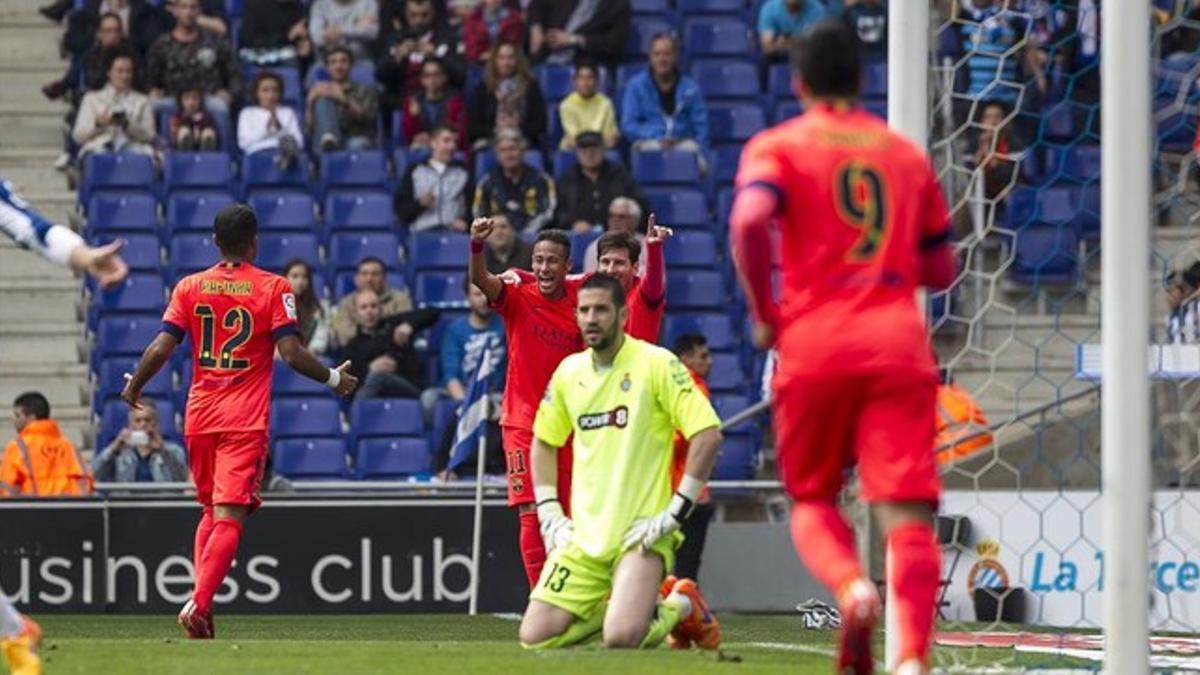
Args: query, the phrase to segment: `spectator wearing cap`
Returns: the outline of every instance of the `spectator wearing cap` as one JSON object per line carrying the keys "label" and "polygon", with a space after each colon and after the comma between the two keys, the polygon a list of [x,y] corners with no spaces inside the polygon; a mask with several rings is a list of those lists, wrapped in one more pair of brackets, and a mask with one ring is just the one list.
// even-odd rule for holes
{"label": "spectator wearing cap", "polygon": [[528,62],[519,45],[508,42],[500,42],[494,46],[485,68],[483,80],[470,97],[468,113],[468,135],[475,149],[486,147],[501,131],[510,130],[516,131],[529,141],[537,145],[546,132],[548,121],[545,102],[539,83],[531,74]]}
{"label": "spectator wearing cap", "polygon": [[379,9],[376,0],[315,0],[310,8],[308,33],[313,44],[322,54],[335,47],[348,48],[355,58],[368,58],[374,53],[374,44],[379,32]]}
{"label": "spectator wearing cap", "polygon": [[614,67],[624,55],[632,19],[631,0],[533,0],[528,4],[527,21],[530,31],[530,52],[534,60],[560,64],[570,64],[580,57],[585,57]]}
{"label": "spectator wearing cap", "polygon": [[[639,231],[642,222],[643,210],[637,201],[629,197],[618,197],[609,203],[607,211],[606,232],[622,232],[634,235],[641,244],[642,249],[638,259],[638,275],[645,276],[645,270],[647,255],[645,235]],[[598,247],[599,239],[590,243],[584,254],[583,267],[585,273],[595,272],[598,268]]]}
{"label": "spectator wearing cap", "polygon": [[513,129],[504,129],[497,134],[495,145],[497,164],[485,174],[476,188],[472,211],[474,217],[489,217],[502,212],[517,231],[533,234],[553,223],[556,207],[556,189],[553,181],[548,175],[534,167],[524,163],[523,156],[526,145],[519,132]]}
{"label": "spectator wearing cap", "polygon": [[558,227],[577,232],[587,232],[605,222],[609,206],[617,197],[634,197],[639,194],[636,184],[623,166],[608,159],[605,155],[605,145],[601,134],[594,131],[586,131],[578,135],[576,146],[577,163],[566,171],[558,185],[558,203],[556,215]]}
{"label": "spectator wearing cap", "polygon": [[517,3],[511,0],[484,0],[467,16],[463,24],[463,39],[466,59],[471,64],[484,64],[489,59],[493,46],[502,41],[510,42],[514,44],[523,44],[525,39],[525,26],[521,11]]}
{"label": "spectator wearing cap", "polygon": [[614,148],[620,140],[620,132],[618,128],[615,110],[612,101],[598,89],[598,70],[594,62],[584,60],[576,64],[574,76],[574,91],[560,103],[559,112],[563,130],[563,136],[559,148],[565,150],[575,147],[576,137],[583,132],[600,132],[605,148]]}
{"label": "spectator wearing cap", "polygon": [[470,174],[464,164],[453,159],[457,149],[458,131],[450,126],[437,126],[430,136],[431,155],[425,160],[412,164],[405,172],[395,198],[396,210],[399,221],[408,224],[410,230],[415,232],[443,228],[461,232],[466,230],[467,200],[470,193]]}
{"label": "spectator wearing cap", "polygon": [[326,152],[342,149],[359,150],[373,147],[376,143],[377,129],[378,101],[374,87],[355,82],[350,79],[350,73],[354,60],[353,52],[343,45],[325,51],[325,65],[331,80],[315,83],[309,90],[307,98],[308,118],[312,126],[313,145]]}
{"label": "spectator wearing cap", "polygon": [[678,67],[678,42],[673,35],[662,34],[654,37],[651,42],[648,68],[632,77],[626,87],[622,101],[620,127],[623,134],[633,145],[634,150],[682,150],[697,153],[703,167],[703,152],[708,149],[709,139],[708,114],[700,87],[692,78],[681,73]]}

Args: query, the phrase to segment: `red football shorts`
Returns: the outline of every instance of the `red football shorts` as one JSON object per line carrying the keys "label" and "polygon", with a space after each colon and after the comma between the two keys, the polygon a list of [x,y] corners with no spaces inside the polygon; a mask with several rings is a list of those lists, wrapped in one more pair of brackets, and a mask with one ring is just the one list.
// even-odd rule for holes
{"label": "red football shorts", "polygon": [[268,451],[268,435],[266,431],[224,432],[189,435],[185,439],[188,452],[189,466],[197,488],[197,499],[204,507],[218,504],[250,506],[251,513],[262,504],[260,492]]}
{"label": "red football shorts", "polygon": [[[508,483],[508,506],[514,507],[535,502],[530,459],[533,437],[531,429],[508,426],[502,426],[502,441],[505,453]],[[572,447],[569,440],[557,453],[558,465],[558,479],[557,484],[559,499],[565,511],[569,513],[569,502],[572,468]]]}
{"label": "red football shorts", "polygon": [[846,470],[857,465],[861,497],[865,502],[922,501],[937,504],[941,492],[934,452],[936,383],[931,376],[872,374],[834,378],[775,378],[773,413],[780,475],[793,500],[833,501],[843,486]]}

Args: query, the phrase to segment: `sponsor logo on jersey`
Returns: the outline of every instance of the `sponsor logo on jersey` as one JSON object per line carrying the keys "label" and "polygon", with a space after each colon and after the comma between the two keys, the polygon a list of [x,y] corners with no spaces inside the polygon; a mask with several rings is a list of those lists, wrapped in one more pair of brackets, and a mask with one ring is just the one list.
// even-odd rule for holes
{"label": "sponsor logo on jersey", "polygon": [[623,392],[629,392],[632,385],[630,377],[630,373],[626,372],[623,379],[620,384],[620,387]]}
{"label": "sponsor logo on jersey", "polygon": [[284,307],[286,315],[289,319],[296,320],[297,318],[297,314],[295,297],[293,293],[285,293],[282,297]]}
{"label": "sponsor logo on jersey", "polygon": [[596,430],[609,426],[620,428],[625,428],[628,423],[629,413],[627,406],[622,405],[610,411],[580,415],[577,421],[578,428],[582,431]]}

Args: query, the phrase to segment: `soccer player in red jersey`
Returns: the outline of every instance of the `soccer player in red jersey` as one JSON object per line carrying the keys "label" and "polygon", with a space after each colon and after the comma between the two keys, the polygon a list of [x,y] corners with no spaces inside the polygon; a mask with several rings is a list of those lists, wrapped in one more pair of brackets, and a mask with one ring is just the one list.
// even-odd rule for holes
{"label": "soccer player in red jersey", "polygon": [[190,466],[203,512],[196,530],[194,548],[195,582],[192,596],[178,617],[189,638],[213,638],[212,600],[234,561],[245,518],[262,504],[259,491],[268,450],[269,403],[275,351],[293,369],[344,396],[352,393],[358,381],[346,372],[349,361],[334,369],[327,368],[298,341],[295,298],[286,279],[252,266],[257,250],[257,219],[252,209],[237,203],[221,210],[214,221],[214,239],[222,258],[213,268],[183,278],[175,287],[160,332],[145,351],[135,372],[129,377],[121,398],[137,408],[142,387],[159,371],[186,334],[192,334],[194,379],[190,389],[186,412],[185,437]]}
{"label": "soccer player in red jersey", "polygon": [[[806,114],[756,135],[744,148],[736,182],[738,192],[731,219],[735,261],[750,300],[757,346],[778,349],[779,363],[773,386],[773,412],[781,478],[794,501],[791,532],[801,560],[837,597],[842,614],[837,671],[872,672],[870,636],[879,613],[880,599],[857,559],[852,531],[835,506],[845,467],[857,464],[862,498],[873,507],[891,555],[889,582],[896,596],[900,636],[899,673],[920,673],[926,670],[941,565],[931,522],[941,492],[933,450],[936,375],[923,314],[914,297],[917,287],[948,288],[956,273],[944,198],[925,152],[855,104],[860,85],[861,57],[855,33],[836,20],[815,25],[796,46],[794,88],[804,104]],[[783,290],[780,304],[772,297],[770,221],[777,221],[782,240]]]}
{"label": "soccer player in red jersey", "polygon": [[[520,549],[530,587],[535,585],[545,561],[546,553],[538,521],[529,462],[534,418],[551,376],[562,358],[584,349],[575,314],[577,287],[569,287],[565,282],[570,266],[570,239],[564,231],[544,229],[535,240],[532,253],[533,283],[510,285],[487,271],[483,245],[494,227],[490,218],[478,218],[470,225],[471,251],[468,268],[470,281],[484,292],[492,306],[503,319],[509,352],[501,419],[502,440],[508,474],[508,504],[518,509],[520,524]],[[560,502],[569,505],[571,454],[568,447],[558,453]]]}

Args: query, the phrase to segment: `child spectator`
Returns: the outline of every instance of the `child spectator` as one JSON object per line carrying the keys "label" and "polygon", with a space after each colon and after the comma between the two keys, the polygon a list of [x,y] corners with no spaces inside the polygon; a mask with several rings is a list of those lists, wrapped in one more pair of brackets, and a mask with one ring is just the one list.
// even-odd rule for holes
{"label": "child spectator", "polygon": [[270,71],[261,71],[256,75],[252,89],[257,104],[243,109],[238,120],[238,146],[246,154],[278,148],[277,160],[280,170],[287,171],[296,160],[303,146],[304,140],[295,112],[289,107],[280,105],[283,87],[282,78]]}
{"label": "child spectator", "polygon": [[319,299],[313,285],[312,270],[308,263],[300,259],[293,259],[284,266],[284,274],[291,286],[296,302],[297,325],[301,342],[314,354],[324,354],[329,350],[332,334],[329,309],[323,300]]}
{"label": "child spectator", "polygon": [[612,101],[604,94],[598,91],[598,75],[596,63],[588,61],[581,61],[575,65],[574,82],[575,90],[560,103],[559,112],[564,134],[559,149],[567,150],[575,147],[576,138],[581,132],[591,131],[601,133],[606,148],[614,148],[621,138]]}
{"label": "child spectator", "polygon": [[468,126],[469,136],[475,148],[487,147],[495,135],[504,130],[515,130],[536,147],[547,128],[546,105],[537,80],[532,77],[527,60],[519,46],[509,42],[500,42],[494,48],[486,66],[483,81],[472,96],[468,113]]}
{"label": "child spectator", "polygon": [[524,44],[525,28],[521,12],[516,3],[509,0],[484,0],[466,18],[463,25],[463,38],[468,62],[472,64],[485,64],[489,59],[492,48],[501,41],[515,44]]}
{"label": "child spectator", "polygon": [[447,126],[454,130],[460,145],[466,146],[466,120],[464,99],[450,90],[448,75],[442,61],[433,57],[423,62],[421,70],[421,91],[409,96],[404,102],[402,112],[402,130],[411,148],[429,149],[431,132],[438,126]]}
{"label": "child spectator", "polygon": [[416,232],[438,228],[446,228],[461,232],[466,230],[467,200],[470,193],[470,174],[465,166],[453,159],[457,149],[458,130],[448,126],[438,126],[433,130],[431,144],[432,154],[428,159],[411,165],[405,173],[395,199],[397,216],[401,222],[408,223],[410,231]]}
{"label": "child spectator", "polygon": [[180,151],[211,151],[217,149],[218,133],[214,119],[203,107],[203,95],[198,89],[188,89],[179,93],[177,97],[178,110],[171,116],[169,124],[169,141],[172,149]]}

